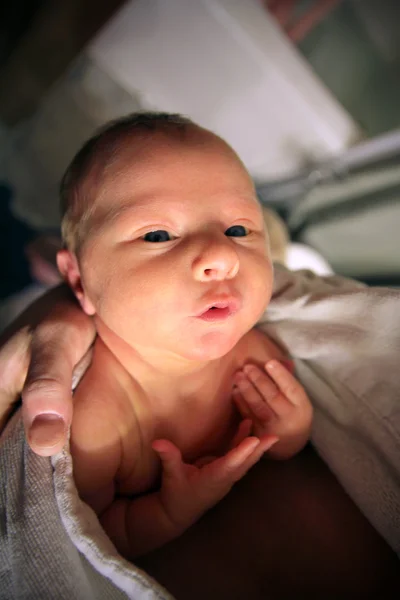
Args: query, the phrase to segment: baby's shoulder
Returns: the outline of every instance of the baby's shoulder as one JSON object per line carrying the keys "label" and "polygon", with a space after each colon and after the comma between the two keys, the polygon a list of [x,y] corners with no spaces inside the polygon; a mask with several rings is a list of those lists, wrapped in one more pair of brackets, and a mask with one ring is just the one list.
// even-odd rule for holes
{"label": "baby's shoulder", "polygon": [[276,343],[263,332],[256,327],[252,329],[240,339],[235,348],[235,361],[237,364],[237,368],[241,368],[246,363],[251,362],[255,364],[264,365],[268,360],[275,359],[279,360],[285,358],[285,353],[283,349],[279,347]]}
{"label": "baby's shoulder", "polygon": [[105,353],[95,345],[92,361],[90,365],[78,385],[74,393],[74,413],[76,408],[91,411],[113,412],[115,408],[125,395],[125,391],[118,375],[118,366],[113,359],[110,353]]}
{"label": "baby's shoulder", "polygon": [[106,440],[125,437],[127,429],[131,432],[136,428],[137,422],[133,406],[132,395],[132,390],[129,384],[129,378],[109,351],[105,353],[104,349],[95,345],[92,362],[78,386],[74,394],[74,409],[72,427],[72,435],[77,435],[98,438],[100,443],[106,444]]}
{"label": "baby's shoulder", "polygon": [[74,394],[74,408],[71,429],[70,444],[74,465],[74,475],[79,491],[88,496],[113,481],[117,484],[127,478],[127,473],[133,476],[142,460],[141,449],[141,432],[127,381],[121,374],[112,357],[107,357],[107,353],[96,350],[95,346],[92,363],[86,372]]}

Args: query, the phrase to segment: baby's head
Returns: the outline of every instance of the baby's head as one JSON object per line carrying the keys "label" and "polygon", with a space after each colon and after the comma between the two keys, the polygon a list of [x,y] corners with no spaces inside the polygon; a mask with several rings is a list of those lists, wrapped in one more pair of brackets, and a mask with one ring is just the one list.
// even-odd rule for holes
{"label": "baby's head", "polygon": [[188,119],[178,114],[143,112],[139,112],[128,115],[106,124],[95,133],[81,148],[75,156],[65,172],[60,185],[61,228],[63,241],[68,248],[74,252],[78,252],[90,228],[90,221],[96,201],[96,196],[100,192],[102,184],[124,154],[129,143],[144,144],[157,134],[183,138],[195,125]]}
{"label": "baby's head", "polygon": [[222,139],[181,116],[161,113],[138,113],[110,123],[86,143],[73,160],[61,184],[62,231],[66,249],[59,254],[58,263],[61,272],[72,288],[85,311],[96,316],[99,331],[106,337],[115,336],[144,351],[156,348],[192,359],[210,359],[226,354],[256,322],[269,302],[272,286],[272,271],[263,217],[250,176],[236,154]]}

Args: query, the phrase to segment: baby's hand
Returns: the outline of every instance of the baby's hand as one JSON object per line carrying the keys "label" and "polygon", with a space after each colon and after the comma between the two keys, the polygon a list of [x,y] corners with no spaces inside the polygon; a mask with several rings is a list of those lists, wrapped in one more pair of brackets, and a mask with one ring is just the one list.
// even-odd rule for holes
{"label": "baby's hand", "polygon": [[182,532],[196,521],[205,512],[221,500],[230,490],[234,484],[244,476],[247,472],[277,440],[277,436],[248,437],[248,422],[244,421],[239,428],[236,438],[237,445],[228,451],[224,456],[217,458],[208,457],[205,461],[198,460],[197,465],[188,464],[183,462],[181,452],[174,444],[167,440],[157,440],[153,442],[152,446],[161,459],[163,470],[160,497],[163,508],[169,520],[176,528],[178,534]]}
{"label": "baby's hand", "polygon": [[266,363],[264,371],[253,365],[247,365],[235,375],[233,399],[239,411],[243,417],[252,419],[253,423],[252,433],[258,437],[269,435],[277,436],[279,440],[268,453],[270,457],[278,459],[285,459],[289,458],[301,450],[309,440],[313,412],[311,403],[304,389],[294,376],[278,360],[272,360]]}

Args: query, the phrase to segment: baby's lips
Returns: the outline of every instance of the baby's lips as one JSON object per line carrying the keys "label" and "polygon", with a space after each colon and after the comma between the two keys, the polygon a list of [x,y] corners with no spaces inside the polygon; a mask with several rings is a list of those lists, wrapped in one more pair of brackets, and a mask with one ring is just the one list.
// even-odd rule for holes
{"label": "baby's lips", "polygon": [[295,368],[294,361],[290,359],[286,358],[279,360],[279,362],[292,374],[294,374]]}

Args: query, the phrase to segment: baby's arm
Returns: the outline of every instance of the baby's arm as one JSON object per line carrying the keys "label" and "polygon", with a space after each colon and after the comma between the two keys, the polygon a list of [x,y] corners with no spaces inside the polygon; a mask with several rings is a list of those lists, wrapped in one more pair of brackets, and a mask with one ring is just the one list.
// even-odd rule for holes
{"label": "baby's arm", "polygon": [[113,503],[115,494],[115,479],[122,460],[122,449],[120,435],[117,422],[113,417],[113,412],[109,402],[108,405],[103,395],[97,391],[95,386],[91,388],[84,379],[74,395],[74,411],[71,429],[70,447],[73,460],[73,473],[75,482],[81,498],[94,509],[99,516]]}
{"label": "baby's arm", "polygon": [[258,436],[263,435],[275,435],[280,439],[267,454],[272,458],[279,459],[287,459],[299,452],[306,444],[310,437],[313,411],[311,403],[304,389],[290,371],[277,360],[271,360],[266,363],[264,371],[253,365],[246,365],[235,377],[235,385],[233,398],[240,412],[244,418],[250,418],[253,422],[253,433]]}
{"label": "baby's arm", "polygon": [[[82,499],[93,508],[106,532],[115,544],[119,552],[128,558],[133,558],[167,542],[177,536],[179,532],[169,518],[161,501],[159,493],[152,493],[134,498],[118,496],[115,483],[118,478],[123,458],[122,435],[127,433],[132,441],[131,452],[132,468],[131,477],[141,456],[140,433],[136,420],[127,415],[123,425],[120,419],[121,413],[114,409],[118,402],[116,390],[107,389],[106,383],[102,382],[101,390],[92,380],[84,379],[74,396],[74,413],[71,431],[71,450],[75,483]],[[123,434],[122,428],[129,422],[127,429]]]}
{"label": "baby's arm", "polygon": [[242,478],[246,473],[277,440],[271,435],[262,439],[247,437],[225,455],[200,467],[184,463],[179,449],[167,440],[157,440],[152,445],[161,458],[163,470],[161,490],[131,500],[127,498],[117,499],[101,517],[101,523],[120,552],[127,558],[131,560],[163,545],[179,536],[228,493],[236,481]]}
{"label": "baby's arm", "polygon": [[[96,391],[83,381],[77,392],[71,434],[71,448],[74,464],[74,476],[80,496],[97,512],[101,523],[120,553],[129,559],[133,559],[167,543],[181,534],[205,512],[225,496],[231,488],[260,458],[276,441],[274,436],[248,437],[248,427],[242,428],[244,433],[236,440],[237,445],[225,455],[200,467],[184,463],[179,449],[166,439],[153,442],[153,447],[161,459],[163,470],[161,489],[135,498],[117,497],[114,481],[118,476],[123,456],[121,430],[117,415],[113,410],[115,399],[112,395],[106,396],[105,386]],[[134,420],[128,434],[136,443],[132,450],[133,470],[140,460],[141,452],[140,432]]]}

